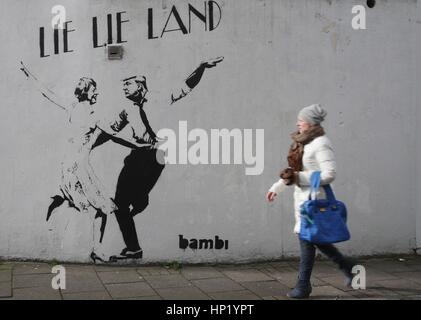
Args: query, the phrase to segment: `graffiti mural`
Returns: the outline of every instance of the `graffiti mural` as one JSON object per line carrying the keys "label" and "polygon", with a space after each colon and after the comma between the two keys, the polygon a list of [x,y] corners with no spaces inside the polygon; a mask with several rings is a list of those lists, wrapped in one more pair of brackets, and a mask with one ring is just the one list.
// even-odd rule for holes
{"label": "graffiti mural", "polygon": [[[163,140],[157,136],[150,124],[144,107],[147,103],[148,87],[146,77],[142,75],[130,75],[119,82],[128,105],[118,110],[118,118],[104,118],[99,111],[107,101],[102,101],[96,81],[89,77],[83,77],[78,80],[74,92],[75,102],[62,101],[55,92],[44,85],[22,61],[20,69],[32,86],[38,90],[47,101],[62,109],[67,119],[67,137],[66,154],[61,165],[61,182],[57,189],[57,193],[51,196],[52,202],[46,210],[46,220],[49,220],[57,208],[66,203],[77,212],[91,214],[101,221],[99,243],[95,244],[90,257],[95,262],[113,262],[130,259],[142,259],[143,251],[139,243],[134,217],[145,210],[149,203],[149,194],[158,180],[164,168],[163,151],[158,149],[159,142]],[[92,151],[108,141],[119,144],[131,149],[130,153],[124,160],[124,164],[116,182],[115,194],[108,194],[102,182],[98,177],[90,161]],[[100,253],[99,245],[102,241],[106,230],[107,218],[111,213],[115,215],[125,246],[120,253],[109,256]],[[169,104],[173,104],[186,96],[198,85],[207,69],[217,66],[225,58],[220,57],[202,62],[187,78],[178,92],[169,93]]]}

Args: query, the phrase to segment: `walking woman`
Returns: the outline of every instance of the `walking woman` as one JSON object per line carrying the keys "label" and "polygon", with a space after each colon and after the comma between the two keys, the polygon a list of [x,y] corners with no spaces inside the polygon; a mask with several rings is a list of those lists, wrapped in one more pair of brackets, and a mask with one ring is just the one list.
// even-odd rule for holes
{"label": "walking woman", "polygon": [[[288,186],[295,185],[294,196],[295,222],[294,233],[299,234],[300,230],[300,206],[309,198],[310,190],[310,182],[311,176],[314,171],[321,171],[321,185],[326,185],[332,183],[336,176],[336,164],[331,142],[327,137],[321,124],[324,120],[327,113],[319,104],[315,104],[302,109],[299,113],[297,124],[298,130],[291,135],[293,142],[290,148],[288,156],[288,163],[289,167],[283,170],[280,174],[281,179],[272,186],[266,196],[267,200],[270,202],[274,201],[275,197]],[[308,298],[312,290],[310,279],[315,259],[315,253],[317,248],[338,266],[340,270],[344,273],[346,278],[345,285],[351,287],[353,277],[352,270],[353,264],[340,253],[336,247],[331,244],[316,244],[303,240],[299,239],[301,251],[298,280],[294,289],[286,295],[291,298],[301,299]],[[316,198],[327,198],[323,188],[320,188]]]}

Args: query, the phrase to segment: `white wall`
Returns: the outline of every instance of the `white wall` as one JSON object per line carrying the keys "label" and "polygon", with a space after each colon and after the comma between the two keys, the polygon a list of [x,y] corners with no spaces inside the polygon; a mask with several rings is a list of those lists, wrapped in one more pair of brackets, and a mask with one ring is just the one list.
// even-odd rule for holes
{"label": "white wall", "polygon": [[[222,56],[226,59],[217,67],[207,71],[198,87],[186,98],[170,108],[150,98],[146,108],[153,128],[178,128],[179,121],[187,121],[189,128],[265,129],[265,168],[260,176],[245,176],[244,165],[168,165],[150,196],[150,204],[146,211],[135,218],[144,253],[144,262],[171,261],[198,262],[240,261],[298,255],[298,243],[293,232],[292,189],[282,194],[274,205],[264,202],[265,193],[286,163],[286,156],[297,113],[301,107],[317,102],[323,104],[329,112],[325,126],[335,148],[339,171],[334,187],[338,198],[348,203],[352,240],[340,246],[346,253],[356,255],[410,252],[414,246],[417,230],[419,240],[421,203],[413,190],[420,190],[419,156],[421,148],[416,149],[417,106],[414,97],[417,82],[414,71],[414,30],[420,26],[415,17],[416,0],[378,1],[375,8],[367,10],[367,30],[356,31],[351,28],[352,6],[362,1],[266,0],[219,0],[222,10],[222,22],[213,32],[205,32],[197,21],[189,35],[172,32],[159,39],[147,40],[147,8],[154,8],[157,20],[165,21],[172,4],[176,4],[182,18],[186,20],[186,1],[82,1],[62,0],[75,31],[69,35],[72,52],[40,59],[38,34],[40,26],[48,27],[55,1],[3,0],[0,5],[2,56],[0,63],[0,119],[1,175],[0,210],[0,256],[12,258],[54,259],[86,262],[92,247],[92,215],[80,214],[69,208],[60,207],[49,222],[45,221],[46,208],[60,181],[60,162],[65,151],[66,121],[61,111],[49,104],[26,82],[18,64],[22,60],[49,86],[62,96],[71,97],[77,78],[88,75],[96,80],[104,102],[117,108],[128,105],[121,93],[120,79],[135,74],[145,74],[151,93],[160,98],[175,84],[184,79],[204,58]],[[103,24],[106,14],[125,10],[129,22],[123,26],[125,57],[120,61],[108,61],[102,48],[92,49],[91,18],[97,15]],[[109,143],[94,151],[91,162],[112,193],[127,149]],[[229,242],[229,250],[180,250],[177,236],[181,234],[188,238],[211,238],[216,235]],[[124,246],[114,216],[110,216],[104,247],[109,253],[118,253]],[[190,0],[191,5],[201,8],[203,1]]]}

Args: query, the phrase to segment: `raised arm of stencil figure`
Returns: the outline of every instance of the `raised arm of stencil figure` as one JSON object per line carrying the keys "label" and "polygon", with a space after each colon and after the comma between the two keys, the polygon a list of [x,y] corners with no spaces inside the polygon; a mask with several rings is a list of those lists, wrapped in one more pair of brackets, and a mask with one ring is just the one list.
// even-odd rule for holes
{"label": "raised arm of stencil figure", "polygon": [[29,70],[22,61],[20,69],[31,83],[42,95],[44,97],[49,101],[61,109],[65,111],[68,111],[68,106],[70,106],[70,103],[66,103],[51,90],[46,86],[31,72]]}
{"label": "raised arm of stencil figure", "polygon": [[191,90],[197,86],[201,79],[204,73],[205,69],[214,67],[225,59],[223,57],[216,58],[201,62],[200,64],[188,77],[185,81],[185,83],[178,93],[171,93],[171,104],[185,97]]}

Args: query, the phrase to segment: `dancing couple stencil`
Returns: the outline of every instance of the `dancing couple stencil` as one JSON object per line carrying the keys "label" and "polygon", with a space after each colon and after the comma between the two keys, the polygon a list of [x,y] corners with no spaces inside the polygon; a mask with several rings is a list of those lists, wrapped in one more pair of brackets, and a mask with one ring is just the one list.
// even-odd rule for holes
{"label": "dancing couple stencil", "polygon": [[[75,101],[64,101],[54,92],[44,85],[22,61],[20,69],[31,84],[49,102],[62,110],[66,119],[66,153],[61,164],[61,181],[46,212],[46,220],[49,221],[56,209],[65,203],[77,212],[93,215],[94,220],[100,219],[100,236],[98,241],[94,243],[90,257],[95,262],[115,262],[119,260],[138,259],[143,258],[143,250],[140,245],[134,217],[145,210],[149,203],[149,194],[158,180],[164,168],[164,151],[157,149],[160,141],[150,123],[144,108],[147,102],[148,86],[144,75],[131,75],[118,81],[127,102],[124,106],[115,106],[118,116],[114,118],[106,118],[100,111],[108,101],[101,100],[100,87],[94,79],[85,76],[78,80],[74,89]],[[98,176],[90,161],[93,150],[109,141],[130,148],[131,152],[124,160],[124,164],[118,177],[114,194],[110,194]],[[225,58],[219,57],[202,62],[187,78],[179,90],[168,94],[168,104],[173,104],[183,98],[198,85],[207,69],[217,66]],[[118,223],[125,246],[119,254],[108,256],[99,251],[103,240],[107,224],[107,216],[114,214]]]}

